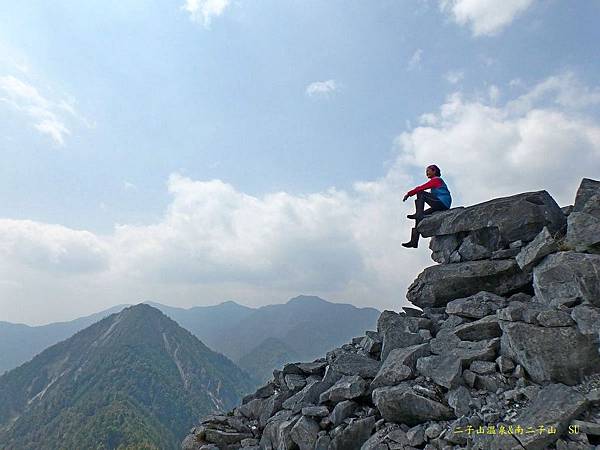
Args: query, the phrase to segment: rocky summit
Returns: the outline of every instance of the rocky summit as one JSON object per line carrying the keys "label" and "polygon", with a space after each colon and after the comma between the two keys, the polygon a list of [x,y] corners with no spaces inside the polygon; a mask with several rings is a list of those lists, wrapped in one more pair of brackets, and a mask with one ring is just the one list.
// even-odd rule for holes
{"label": "rocky summit", "polygon": [[431,238],[432,259],[439,264],[426,268],[408,289],[407,298],[416,308],[403,308],[401,312],[384,311],[379,318],[377,328],[311,362],[291,363],[274,372],[272,379],[228,414],[204,417],[182,443],[183,450],[235,450],[349,450],[552,449],[569,450],[600,449],[600,182],[584,178],[572,206],[560,208],[546,191],[529,192],[435,214],[421,221],[418,231]]}

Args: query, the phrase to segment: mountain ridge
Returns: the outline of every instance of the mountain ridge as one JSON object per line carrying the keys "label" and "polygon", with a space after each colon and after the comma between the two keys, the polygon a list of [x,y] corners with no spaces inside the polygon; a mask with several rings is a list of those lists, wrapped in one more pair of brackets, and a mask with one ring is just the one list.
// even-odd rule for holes
{"label": "mountain ridge", "polygon": [[255,384],[225,356],[213,352],[193,335],[154,307],[139,303],[105,318],[78,332],[70,338],[52,346],[21,366],[0,376],[0,448],[19,448],[54,449],[64,445],[68,448],[113,448],[118,444],[147,445],[151,448],[175,449],[197,416],[230,407]]}

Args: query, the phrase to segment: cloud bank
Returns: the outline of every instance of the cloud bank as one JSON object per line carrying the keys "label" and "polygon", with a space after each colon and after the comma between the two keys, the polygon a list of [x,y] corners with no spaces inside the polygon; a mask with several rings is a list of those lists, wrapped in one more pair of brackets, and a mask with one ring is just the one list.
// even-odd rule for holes
{"label": "cloud bank", "polygon": [[478,96],[456,91],[437,110],[421,116],[419,125],[398,135],[393,143],[397,159],[380,179],[357,182],[349,191],[334,189],[298,196],[279,191],[259,196],[248,195],[222,180],[196,180],[172,173],[166,185],[173,199],[159,222],[143,226],[120,224],[107,236],[29,221],[0,219],[0,308],[13,318],[36,294],[42,297],[37,306],[42,323],[62,304],[72,304],[84,311],[86,303],[97,305],[88,312],[119,303],[152,300],[181,305],[204,304],[233,299],[252,305],[279,302],[299,293],[312,293],[331,299],[384,308],[397,308],[405,303],[406,287],[425,266],[431,264],[425,243],[419,251],[407,251],[399,245],[409,237],[410,222],[403,217],[412,209],[412,202],[401,203],[403,193],[423,180],[412,175],[431,163],[438,164],[458,206],[472,204],[494,197],[547,188],[561,206],[572,203],[580,178],[595,175],[589,171],[600,166],[600,126],[588,111],[600,102],[599,89],[582,85],[572,73],[563,73],[546,79],[501,103],[508,94],[498,87],[491,100],[489,94]]}

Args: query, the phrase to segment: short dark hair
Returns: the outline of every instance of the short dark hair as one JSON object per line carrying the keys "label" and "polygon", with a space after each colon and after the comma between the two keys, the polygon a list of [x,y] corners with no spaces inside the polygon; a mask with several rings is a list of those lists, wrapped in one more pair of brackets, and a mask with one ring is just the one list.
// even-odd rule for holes
{"label": "short dark hair", "polygon": [[429,169],[430,167],[433,171],[434,170],[436,176],[441,176],[441,172],[438,166],[433,164],[433,165],[428,166]]}

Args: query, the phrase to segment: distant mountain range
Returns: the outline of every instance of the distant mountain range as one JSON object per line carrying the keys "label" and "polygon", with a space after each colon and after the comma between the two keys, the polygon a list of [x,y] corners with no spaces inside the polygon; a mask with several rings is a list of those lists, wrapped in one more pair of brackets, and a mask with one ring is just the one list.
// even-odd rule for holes
{"label": "distant mountain range", "polygon": [[6,371],[12,369],[29,360],[46,348],[54,344],[70,337],[77,332],[113,313],[120,311],[128,305],[117,305],[104,311],[70,321],[59,322],[41,326],[31,326],[0,321],[0,375]]}
{"label": "distant mountain range", "polygon": [[107,317],[78,332],[70,338],[48,348],[28,362],[0,376],[0,448],[5,449],[125,449],[179,449],[181,440],[200,417],[213,411],[231,409],[255,383],[227,358],[209,349],[192,334],[152,306],[140,303]]}
{"label": "distant mountain range", "polygon": [[[168,306],[153,302],[145,302],[160,310],[194,335],[210,348],[227,356],[260,381],[267,379],[273,370],[286,362],[313,359],[369,329],[375,329],[379,311],[373,308],[358,308],[348,304],[332,303],[315,296],[297,296],[286,303],[254,308],[250,308],[230,301],[214,306],[200,306],[187,309]],[[38,352],[109,314],[125,306],[121,305],[85,318],[37,327],[0,323],[0,371],[13,368],[26,361]]]}

